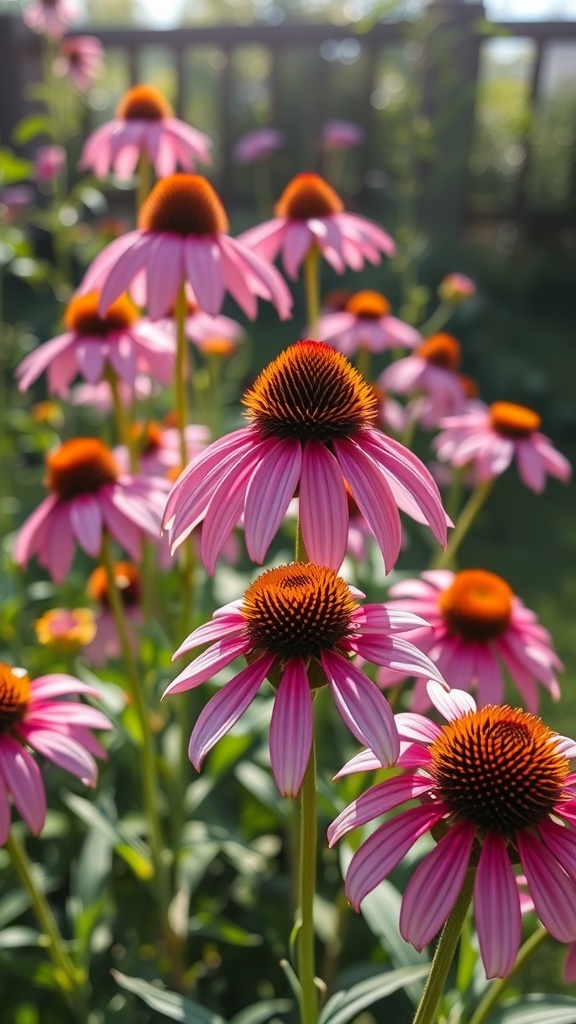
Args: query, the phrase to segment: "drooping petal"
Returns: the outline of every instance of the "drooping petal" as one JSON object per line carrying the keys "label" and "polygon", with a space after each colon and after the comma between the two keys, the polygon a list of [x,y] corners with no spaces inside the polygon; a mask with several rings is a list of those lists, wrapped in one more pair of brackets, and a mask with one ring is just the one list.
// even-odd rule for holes
{"label": "drooping petal", "polygon": [[244,513],[244,523],[246,546],[252,561],[262,564],[271,541],[280,527],[289,504],[295,492],[300,477],[302,462],[302,447],[297,439],[279,441],[262,460],[252,475],[246,494]]}
{"label": "drooping petal", "polygon": [[100,554],[102,543],[102,516],[100,507],[95,496],[90,494],[84,494],[76,497],[70,504],[70,523],[76,540],[86,553],[95,558]]}
{"label": "drooping petal", "polygon": [[387,821],[373,832],[351,859],[346,876],[345,885],[346,896],[354,908],[358,911],[362,901],[400,862],[419,837],[429,830],[447,811],[446,804],[438,803],[412,808]]}
{"label": "drooping petal", "polygon": [[33,833],[38,834],[44,825],[46,810],[46,798],[44,786],[39,767],[26,749],[9,736],[2,736],[0,744],[0,770],[17,808]]}
{"label": "drooping petal", "polygon": [[212,237],[208,236],[204,238],[194,236],[187,239],[185,245],[185,258],[187,275],[199,304],[204,311],[211,315],[216,315],[221,311],[224,295],[224,283],[220,266],[221,254],[217,243]]}
{"label": "drooping petal", "polygon": [[228,682],[209,701],[201,713],[191,735],[189,747],[189,758],[198,772],[206,755],[212,748],[229,730],[241,716],[252,701],[258,689],[266,676],[274,661],[274,655],[260,656]]}
{"label": "drooping petal", "polygon": [[171,693],[180,692],[200,685],[216,675],[218,671],[230,664],[235,658],[245,653],[249,647],[248,641],[242,637],[229,637],[211,646],[182,671],[169,685],[164,692],[164,697]]}
{"label": "drooping petal", "polygon": [[401,529],[398,510],[390,489],[375,461],[357,444],[351,441],[338,440],[334,442],[334,450],[357,505],[374,534],[382,552],[386,571],[390,571],[399,556],[401,542]]}
{"label": "drooping petal", "polygon": [[504,842],[496,832],[488,832],[483,841],[474,884],[474,909],[481,954],[487,978],[503,978],[509,974],[515,962],[521,939],[521,916],[518,886]]}
{"label": "drooping petal", "polygon": [[57,732],[51,731],[44,727],[33,728],[28,726],[19,730],[28,743],[42,755],[72,774],[78,777],[86,786],[95,786],[97,779],[97,767],[92,757],[79,742],[72,737]]}
{"label": "drooping petal", "polygon": [[528,833],[518,832],[516,839],[522,867],[527,878],[530,892],[533,899],[536,912],[547,930],[560,942],[571,942],[576,940],[576,886],[556,858],[545,845]]}
{"label": "drooping petal", "polygon": [[312,743],[313,725],[311,693],[305,663],[301,658],[290,658],[283,675],[275,697],[271,720],[269,741],[272,770],[279,790],[284,796],[295,797],[299,792],[309,760]]}
{"label": "drooping petal", "polygon": [[399,925],[402,936],[419,951],[436,935],[448,917],[462,889],[468,868],[474,837],[474,825],[469,822],[461,822],[451,828],[432,851],[426,855],[412,876],[406,888],[402,902]]}
{"label": "drooping petal", "polygon": [[571,829],[560,825],[550,819],[546,818],[537,825],[541,837],[546,845],[570,877],[576,884],[576,833]]}
{"label": "drooping petal", "polygon": [[430,778],[407,774],[394,777],[371,788],[349,804],[330,825],[327,832],[330,847],[351,829],[358,827],[389,811],[404,802],[415,798],[429,790],[433,783]]}
{"label": "drooping petal", "polygon": [[335,703],[343,720],[354,736],[362,743],[369,747],[380,758],[382,767],[388,767],[396,761],[399,751],[399,738],[392,711],[385,697],[372,681],[352,663],[337,653],[325,651],[321,656],[322,666],[326,674]]}
{"label": "drooping petal", "polygon": [[448,692],[444,688],[433,681],[427,684],[427,691],[430,698],[435,707],[443,716],[448,721],[452,721],[464,716],[464,715],[474,713],[477,709],[476,703],[471,695],[465,691],[453,689]]}
{"label": "drooping petal", "polygon": [[243,616],[234,611],[211,620],[196,629],[189,635],[172,656],[172,662],[182,654],[187,652],[200,645],[236,635],[246,627],[246,621]]}
{"label": "drooping petal", "polygon": [[337,570],[344,559],[348,537],[348,506],[341,469],[336,459],[323,444],[317,441],[310,441],[304,446],[299,501],[300,521],[305,548],[309,558],[318,564],[328,566]]}
{"label": "drooping petal", "polygon": [[376,636],[372,634],[364,634],[350,642],[351,649],[356,650],[361,656],[378,664],[402,673],[436,681],[447,690],[447,685],[437,666],[421,651],[413,644],[399,636]]}

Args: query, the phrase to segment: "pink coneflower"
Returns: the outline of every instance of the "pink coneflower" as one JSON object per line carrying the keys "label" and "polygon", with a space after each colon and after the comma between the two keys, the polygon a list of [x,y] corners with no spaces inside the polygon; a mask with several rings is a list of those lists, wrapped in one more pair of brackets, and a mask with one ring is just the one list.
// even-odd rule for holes
{"label": "pink coneflower", "polygon": [[[446,694],[435,682],[429,683],[430,698],[449,724],[441,726],[414,713],[395,716],[402,744],[398,765],[407,767],[405,772],[367,791],[340,814],[328,831],[331,844],[353,828],[367,823],[407,801],[418,803],[381,824],[356,852],[350,863],[345,882],[346,895],[355,908],[395,868],[421,835],[430,831],[440,840],[414,872],[404,892],[400,917],[400,933],[419,950],[432,940],[449,916],[465,882],[467,870],[475,864],[474,907],[482,960],[488,977],[505,977],[514,965],[521,938],[520,900],[513,866],[519,862],[527,878],[538,916],[551,934],[561,942],[576,941],[576,849],[574,775],[570,775],[570,759],[576,758],[576,743],[551,731],[540,719],[520,709],[490,705],[479,711],[469,694],[455,689]],[[347,765],[343,772],[380,767],[376,758],[368,752]]]}
{"label": "pink coneflower", "polygon": [[240,164],[248,164],[265,158],[282,148],[285,144],[285,134],[276,128],[265,128],[251,131],[242,136],[234,145],[232,153],[233,159]]}
{"label": "pink coneflower", "polygon": [[77,91],[84,93],[88,92],[92,85],[102,74],[104,70],[104,47],[100,40],[93,36],[79,36],[64,38],[60,43],[58,56],[54,62],[53,68],[57,77],[68,79]]}
{"label": "pink coneflower", "polygon": [[68,2],[68,0],[34,0],[25,9],[22,16],[25,23],[34,30],[55,39],[59,39],[71,24],[78,20],[78,8],[75,3]]}
{"label": "pink coneflower", "polygon": [[34,553],[56,582],[62,582],[66,577],[73,559],[75,540],[90,557],[97,557],[101,550],[104,529],[134,558],[138,560],[143,532],[157,539],[168,483],[162,480],[122,474],[110,450],[96,438],[77,438],[64,443],[47,455],[47,487],[51,493],[28,518],[17,535],[14,551],[14,562],[25,565]]}
{"label": "pink coneflower", "polygon": [[549,438],[538,431],[542,420],[537,412],[522,406],[507,402],[497,402],[488,407],[477,404],[473,409],[458,415],[446,417],[440,424],[444,428],[435,440],[434,447],[438,458],[457,467],[473,464],[479,480],[488,481],[504,472],[515,458],[520,478],[526,487],[538,493],[544,491],[547,474],[566,482],[570,479],[572,470],[569,461],[554,448]]}
{"label": "pink coneflower", "polygon": [[324,149],[346,150],[360,145],[364,142],[365,136],[364,129],[356,123],[335,119],[326,121],[323,125],[321,131],[321,142]]}
{"label": "pink coneflower", "polygon": [[[86,590],[89,597],[99,608],[95,621],[95,633],[91,641],[84,648],[84,656],[97,668],[105,666],[109,660],[118,658],[122,652],[115,619],[110,609],[108,576],[104,568],[100,565],[89,576]],[[117,589],[122,601],[127,628],[129,642],[133,652],[137,650],[139,639],[138,627],[144,624],[141,602],[141,580],[139,571],[135,565],[125,561],[112,562],[112,569]]]}
{"label": "pink coneflower", "polygon": [[318,338],[327,342],[346,355],[352,355],[362,348],[374,352],[379,352],[399,346],[411,348],[421,343],[423,339],[419,332],[408,324],[390,314],[390,304],[386,298],[378,292],[366,290],[355,293],[347,302],[344,311],[325,314],[320,317],[318,328]]}
{"label": "pink coneflower", "polygon": [[48,610],[34,622],[34,627],[38,641],[42,645],[50,649],[52,653],[70,655],[78,652],[93,640],[96,632],[96,627],[92,610],[85,608],[72,609],[54,608]]}
{"label": "pink coneflower", "polygon": [[379,543],[387,571],[396,563],[401,543],[399,508],[430,527],[441,545],[446,542],[447,522],[437,487],[423,463],[403,446],[375,428],[379,404],[374,390],[340,353],[322,342],[303,341],[291,346],[263,370],[243,399],[251,424],[213,443],[182,474],[168,499],[165,516],[173,551],[202,520],[202,559],[211,574],[226,537],[243,514],[247,549],[252,560],[261,564],[298,486],[300,519],[307,556],[319,564],[339,568],[346,550],[349,517],[345,481]]}
{"label": "pink coneflower", "polygon": [[450,376],[448,392],[442,387],[425,394],[419,394],[410,400],[405,407],[405,416],[407,423],[416,422],[425,430],[436,430],[446,415],[447,408],[461,408],[468,412],[483,405],[478,399],[479,390],[476,382],[468,375],[458,373]]}
{"label": "pink coneflower", "polygon": [[190,739],[189,756],[198,771],[206,754],[243,714],[267,675],[277,690],[270,730],[270,751],[272,767],[279,790],[292,797],[298,793],[310,754],[312,738],[312,690],[328,684],[340,715],[355,737],[368,744],[382,766],[394,764],[399,748],[392,710],[376,686],[349,658],[356,654],[369,661],[402,669],[402,665],[411,664],[415,673],[444,682],[437,670],[413,645],[403,640],[399,645],[393,633],[422,624],[422,619],[403,612],[390,613],[384,605],[360,605],[350,587],[329,568],[310,563],[295,562],[264,572],[249,586],[242,599],[218,610],[210,622],[198,628],[184,641],[174,657],[209,642],[216,641],[171,683],[165,694],[178,692],[203,684],[239,656],[245,656],[250,664],[236,675],[208,702],[198,719]]}
{"label": "pink coneflower", "polygon": [[[245,333],[245,329],[235,320],[222,314],[215,316],[210,315],[199,309],[198,305],[187,296],[186,300],[187,312],[185,323],[185,332],[188,339],[198,348],[202,350],[213,341],[217,340],[230,342],[230,346],[226,346],[227,349],[234,349]],[[173,309],[169,318],[162,322],[162,326],[174,335],[176,329]]]}
{"label": "pink coneflower", "polygon": [[150,317],[155,321],[173,309],[179,289],[186,282],[190,283],[197,303],[205,312],[216,316],[220,311],[227,291],[252,320],[257,315],[257,297],[272,301],[283,320],[290,316],[292,299],[285,283],[274,267],[254,253],[249,247],[227,235],[228,221],[224,208],[210,183],[200,175],[174,174],[157,183],[145,201],[139,213],[139,228],[114,241],[97,256],[87,273],[81,287],[81,293],[101,288],[100,310],[104,311],[135,279],[145,280],[145,299]]}
{"label": "pink coneflower", "polygon": [[91,134],[84,145],[79,164],[80,170],[91,170],[97,178],[105,177],[112,171],[120,178],[130,178],[134,173],[141,155],[145,154],[151,162],[159,178],[173,174],[179,165],[187,171],[194,172],[197,161],[210,164],[211,140],[204,134],[175,117],[170,104],[158,89],[151,85],[143,84],[130,88],[119,103],[116,113],[116,118],[102,125]]}
{"label": "pink coneflower", "polygon": [[[556,701],[561,693],[554,673],[563,667],[554,650],[549,633],[538,621],[535,613],[525,607],[506,581],[494,573],[481,569],[466,569],[456,573],[446,569],[425,571],[420,579],[404,580],[389,588],[394,605],[423,616],[433,627],[412,637],[434,662],[451,685],[463,690],[476,688],[479,706],[501,703],[503,696],[502,666],[508,671],[529,710],[536,713],[538,705],[537,682],[541,683]],[[414,709],[422,712],[428,705],[425,688],[418,686],[414,696]],[[381,684],[395,684],[395,679],[379,678]]]}
{"label": "pink coneflower", "polygon": [[66,163],[66,152],[62,146],[58,145],[46,145],[38,148],[34,158],[34,163],[35,167],[34,172],[36,180],[40,183],[48,183],[54,181],[61,173]]}
{"label": "pink coneflower", "polygon": [[171,381],[175,357],[175,343],[173,335],[153,323],[140,319],[136,307],[124,296],[116,299],[103,314],[99,313],[100,296],[96,291],[73,298],[68,305],[64,317],[66,332],[41,345],[27,356],[16,370],[20,391],[25,391],[46,370],[49,390],[63,398],[67,397],[69,385],[79,373],[91,385],[102,381],[108,367],[130,387],[134,387],[138,371],[147,373],[167,386]]}
{"label": "pink coneflower", "polygon": [[376,265],[381,259],[380,252],[390,256],[395,253],[395,244],[387,233],[367,219],[344,211],[343,202],[331,186],[316,173],[302,173],[293,178],[284,191],[275,208],[276,217],[241,234],[240,240],[266,259],[273,260],[281,250],[284,268],[289,277],[295,280],[298,269],[311,248],[315,245],[336,272],[343,273],[347,265],[354,270],[361,270],[366,260]]}
{"label": "pink coneflower", "polygon": [[[154,477],[166,476],[168,471],[181,466],[181,434],[177,427],[163,425],[154,421],[149,421],[145,423],[137,422],[132,425],[132,440],[138,456],[138,467],[141,474]],[[206,448],[210,436],[207,426],[190,424],[185,427],[185,440],[188,460],[193,459]],[[130,466],[130,454],[125,446],[120,446],[114,450],[114,456],[122,470],[128,473]]]}
{"label": "pink coneflower", "polygon": [[[67,398],[73,405],[88,405],[94,411],[101,415],[105,415],[113,411],[114,405],[112,392],[109,381],[104,380],[96,384],[80,384],[72,388]],[[118,390],[121,402],[124,406],[129,408],[136,399],[147,400],[158,392],[158,388],[150,377],[138,374],[132,387],[122,380],[118,380]]]}
{"label": "pink coneflower", "polygon": [[449,334],[439,333],[432,336],[418,346],[413,354],[398,360],[388,367],[380,376],[379,382],[384,389],[403,394],[421,392],[430,399],[437,416],[446,415],[453,412],[460,412],[465,406],[465,396],[459,373],[461,354],[460,346],[457,340]]}
{"label": "pink coneflower", "polygon": [[454,305],[458,305],[473,297],[477,291],[476,283],[470,278],[463,274],[458,272],[454,272],[445,276],[438,287],[438,295],[444,301]]}
{"label": "pink coneflower", "polygon": [[92,734],[93,729],[108,730],[113,727],[102,712],[77,701],[54,699],[69,695],[85,694],[97,697],[97,691],[73,677],[62,674],[49,674],[31,681],[26,671],[0,662],[0,845],[5,844],[11,829],[10,797],[32,832],[37,835],[43,828],[46,812],[46,795],[40,769],[29,748],[80,779],[88,786],[95,786],[97,779],[97,768],[94,756],[106,759],[106,752]]}

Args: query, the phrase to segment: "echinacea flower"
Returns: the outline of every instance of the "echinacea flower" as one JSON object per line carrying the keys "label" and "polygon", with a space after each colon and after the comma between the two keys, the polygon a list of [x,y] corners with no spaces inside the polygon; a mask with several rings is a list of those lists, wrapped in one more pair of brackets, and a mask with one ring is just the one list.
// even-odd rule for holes
{"label": "echinacea flower", "polygon": [[430,399],[437,417],[463,410],[466,402],[465,395],[459,372],[461,357],[460,344],[453,336],[445,333],[438,333],[423,341],[412,354],[396,361],[385,369],[377,381],[385,389],[401,394],[422,393]]}
{"label": "echinacea flower", "polygon": [[96,627],[92,610],[85,608],[72,609],[54,608],[48,610],[34,622],[34,627],[38,641],[42,645],[50,649],[53,653],[70,655],[78,652],[93,640],[96,632]]}
{"label": "echinacea flower", "polygon": [[16,370],[20,391],[26,391],[46,370],[49,390],[63,398],[67,397],[69,385],[79,373],[90,385],[103,381],[107,369],[111,369],[118,378],[133,389],[138,372],[145,373],[165,384],[170,384],[175,358],[175,341],[173,335],[155,324],[139,318],[138,311],[126,296],[122,296],[112,303],[102,315],[99,311],[99,293],[92,292],[71,299],[63,316],[66,332],[41,345],[28,354]]}
{"label": "echinacea flower", "polygon": [[257,297],[272,301],[283,320],[290,316],[292,299],[285,283],[275,268],[240,241],[227,235],[228,220],[221,202],[210,183],[200,175],[174,174],[158,182],[147,197],[139,213],[139,227],[111,243],[94,260],[81,285],[81,293],[101,288],[100,311],[104,312],[113,301],[138,278],[145,285],[138,304],[146,304],[150,318],[157,320],[173,309],[179,288],[187,282],[191,285],[195,300],[204,312],[215,316],[220,312],[225,295],[228,291],[248,317],[254,319],[257,313]]}
{"label": "echinacea flower", "polygon": [[285,144],[285,134],[279,130],[274,128],[256,129],[245,134],[236,142],[233,148],[232,155],[235,162],[241,164],[248,164],[265,158],[282,148]]}
{"label": "echinacea flower", "polygon": [[145,154],[151,162],[158,177],[162,178],[172,174],[179,165],[186,171],[194,172],[197,160],[207,164],[211,163],[210,152],[212,143],[209,137],[174,116],[171,105],[159,90],[149,84],[140,84],[129,89],[120,101],[114,119],[102,125],[91,134],[84,145],[79,164],[80,170],[91,170],[97,178],[107,177],[111,170],[121,179],[132,178],[141,155]]}
{"label": "echinacea flower", "polygon": [[243,714],[267,675],[276,690],[270,730],[270,751],[272,768],[280,792],[294,797],[299,790],[310,754],[312,739],[312,691],[327,683],[343,721],[357,739],[368,744],[383,767],[394,763],[399,749],[392,711],[377,686],[349,659],[352,654],[373,662],[399,668],[410,662],[415,673],[444,682],[435,667],[411,643],[396,640],[396,631],[421,625],[423,620],[408,613],[392,613],[383,605],[362,605],[355,599],[359,595],[328,567],[297,562],[266,571],[249,586],[242,600],[220,608],[209,623],[199,627],[184,641],[174,658],[210,641],[212,645],[183,670],[167,689],[165,694],[183,691],[204,683],[239,656],[245,656],[249,665],[234,676],[208,703],[198,718],[190,739],[189,756],[198,771],[206,754]]}
{"label": "echinacea flower", "polygon": [[321,142],[324,149],[345,150],[360,145],[364,142],[365,136],[364,130],[359,124],[343,120],[334,119],[326,121],[322,126],[321,131]]}
{"label": "echinacea flower", "polygon": [[343,202],[333,188],[316,173],[302,173],[293,178],[286,187],[275,207],[275,218],[246,231],[239,236],[240,240],[261,256],[273,261],[281,250],[285,271],[292,280],[296,278],[298,269],[311,248],[315,245],[337,273],[343,273],[347,265],[354,270],[361,270],[366,260],[374,264],[380,263],[382,253],[391,257],[395,251],[395,244],[389,235],[369,220],[355,214],[345,212]]}
{"label": "echinacea flower", "polygon": [[82,93],[87,92],[104,71],[104,48],[102,42],[95,36],[72,36],[61,40],[59,47],[59,53],[54,62],[53,68],[57,77],[69,79],[75,89]]}
{"label": "echinacea flower", "polygon": [[293,344],[264,369],[242,399],[251,424],[216,441],[190,464],[176,483],[166,505],[164,525],[169,528],[172,551],[203,521],[201,551],[205,567],[211,573],[227,536],[243,514],[246,543],[251,560],[261,564],[298,486],[300,521],[307,556],[319,564],[339,568],[346,550],[349,518],[345,482],[376,537],[388,572],[396,562],[402,541],[398,507],[417,520],[428,525],[441,545],[446,542],[447,520],[435,482],[421,461],[401,444],[377,430],[378,401],[374,390],[343,356],[325,343],[306,340]]}
{"label": "echinacea flower", "polygon": [[[429,943],[448,918],[464,884],[469,869],[475,869],[473,901],[481,955],[487,977],[505,977],[514,966],[521,938],[520,901],[514,867],[518,862],[526,876],[536,911],[545,928],[562,943],[576,941],[576,800],[569,760],[576,758],[576,743],[551,731],[537,716],[506,706],[489,705],[479,710],[470,694],[456,689],[446,693],[433,681],[429,684],[430,699],[448,723],[442,726],[414,713],[396,715],[402,750],[397,765],[406,771],[373,787],[348,806],[328,828],[331,845],[351,829],[367,823],[409,801],[412,805],[379,825],[355,853],[349,865],[345,883],[346,896],[357,911],[363,900],[399,863],[421,835],[431,831],[438,843],[416,868],[403,894],[399,928],[403,937],[419,950]],[[369,750],[346,765],[342,773],[379,768],[379,762]]]}
{"label": "echinacea flower", "polygon": [[122,473],[110,449],[96,438],[77,438],[66,442],[46,456],[47,471],[46,484],[51,493],[36,509],[21,527],[16,539],[13,556],[16,564],[25,565],[34,553],[56,582],[63,582],[72,563],[75,541],[90,557],[98,557],[101,550],[104,529],[135,559],[139,557],[143,533],[157,538],[168,484],[164,479],[140,477]]}
{"label": "echinacea flower", "polygon": [[[181,432],[176,426],[165,426],[154,421],[133,423],[131,429],[133,445],[137,453],[139,473],[149,477],[166,476],[169,470],[181,466]],[[208,428],[202,425],[190,424],[185,427],[184,433],[188,460],[192,459],[206,448],[209,438]],[[126,446],[119,446],[114,451],[114,457],[122,470],[128,472],[130,465],[130,454]]]}
{"label": "echinacea flower", "polygon": [[[89,576],[86,590],[88,597],[99,607],[95,619],[95,632],[92,640],[84,649],[83,654],[96,668],[104,667],[109,660],[119,657],[121,653],[121,646],[115,618],[110,608],[108,575],[103,566],[98,566]],[[129,645],[136,652],[139,640],[138,628],[144,622],[141,601],[141,581],[139,569],[133,564],[126,561],[113,561],[112,568],[115,582],[123,607]]]}
{"label": "echinacea flower", "polygon": [[389,301],[379,292],[366,290],[355,293],[347,302],[343,311],[324,314],[320,318],[318,325],[318,338],[327,342],[346,355],[352,355],[360,348],[373,352],[380,352],[397,346],[412,348],[421,343],[423,339],[419,332],[410,325],[391,315]]}
{"label": "echinacea flower", "polygon": [[66,152],[62,146],[58,145],[45,145],[38,148],[34,157],[34,172],[36,180],[41,183],[48,183],[59,177],[66,163]]}
{"label": "echinacea flower", "polygon": [[[114,400],[110,382],[105,379],[96,384],[79,384],[72,388],[67,398],[72,405],[86,405],[91,407],[91,411],[103,416],[113,411]],[[118,393],[123,406],[129,409],[136,400],[147,400],[157,393],[158,387],[150,377],[142,374],[137,374],[133,387],[125,383],[121,378],[118,382]]]}
{"label": "echinacea flower", "polygon": [[46,794],[40,769],[30,749],[77,777],[88,786],[95,786],[97,779],[97,767],[93,756],[106,760],[106,753],[90,730],[110,730],[113,726],[102,712],[76,700],[56,699],[80,694],[97,696],[97,691],[72,676],[61,674],[50,674],[31,680],[25,670],[0,663],[0,846],[5,843],[9,835],[11,824],[10,798],[34,835],[42,830],[46,814]]}
{"label": "echinacea flower", "polygon": [[59,39],[71,24],[77,20],[79,15],[78,8],[75,3],[69,2],[69,0],[33,0],[23,11],[23,20],[31,29],[54,39]]}
{"label": "echinacea flower", "polygon": [[[554,673],[563,667],[553,648],[550,635],[502,577],[483,569],[466,569],[456,573],[449,570],[431,570],[423,572],[420,579],[403,580],[390,588],[391,606],[412,611],[426,619],[432,627],[411,637],[438,667],[451,686],[464,690],[476,689],[478,706],[501,703],[504,693],[502,668],[506,669],[517,687],[527,708],[534,713],[538,706],[537,682],[541,683],[557,701],[561,693]],[[417,684],[413,704],[414,710],[423,711],[428,705],[425,688]],[[382,676],[377,681],[382,685],[394,685],[399,680]]]}
{"label": "echinacea flower", "polygon": [[472,464],[479,480],[487,481],[503,474],[515,458],[520,478],[524,485],[539,494],[545,489],[547,474],[566,482],[570,479],[572,471],[569,461],[555,449],[550,439],[540,432],[541,419],[538,413],[521,405],[498,401],[488,407],[478,402],[474,408],[457,415],[445,417],[441,422],[442,431],[434,441],[434,448],[439,459],[460,467]]}
{"label": "echinacea flower", "polygon": [[446,275],[442,280],[438,288],[438,294],[442,301],[455,305],[458,305],[466,301],[475,295],[477,291],[476,284],[472,279],[461,273],[455,272]]}

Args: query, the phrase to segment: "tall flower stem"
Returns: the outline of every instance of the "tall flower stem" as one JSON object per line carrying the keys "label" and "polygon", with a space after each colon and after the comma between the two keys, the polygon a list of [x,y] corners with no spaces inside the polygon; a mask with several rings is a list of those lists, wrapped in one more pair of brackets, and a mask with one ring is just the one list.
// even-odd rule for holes
{"label": "tall flower stem", "polygon": [[180,458],[183,469],[187,464],[186,429],[188,422],[188,407],[186,387],[186,375],[188,348],[185,325],[186,317],[186,297],[184,284],[182,284],[178,293],[175,312],[177,339],[177,347],[174,385],[178,426],[180,437]]}
{"label": "tall flower stem", "polygon": [[304,260],[304,282],[306,305],[306,311],[308,326],[311,338],[315,339],[318,332],[318,324],[320,312],[320,251],[316,245],[312,245]]}
{"label": "tall flower stem", "polygon": [[412,1024],[432,1024],[436,1019],[436,1013],[453,959],[472,896],[475,870],[469,870],[465,882],[452,911],[444,926],[437,945],[427,982]]}
{"label": "tall flower stem", "polygon": [[454,529],[450,536],[446,550],[439,554],[432,564],[431,568],[449,568],[454,565],[455,557],[474,520],[490,494],[495,481],[491,479],[477,485],[471,494],[458,519]]}
{"label": "tall flower stem", "polygon": [[428,319],[419,328],[420,332],[425,338],[440,331],[448,321],[452,315],[454,309],[453,304],[442,301]]}
{"label": "tall flower stem", "polygon": [[137,170],[136,193],[135,199],[136,201],[136,223],[138,220],[138,215],[140,210],[152,187],[152,165],[150,159],[146,154],[142,153],[140,156]]}
{"label": "tall flower stem", "polygon": [[301,989],[301,1024],[316,1024],[318,1013],[318,995],[315,983],[315,964],[314,901],[316,876],[317,830],[316,771],[314,745],[313,745],[300,793],[300,863],[299,886],[300,895],[298,943],[298,973]]}
{"label": "tall flower stem", "polygon": [[120,392],[118,376],[111,366],[106,366],[105,371],[105,377],[109,384],[111,392],[115,424],[118,442],[127,448],[129,454],[130,468],[133,473],[136,469],[137,457],[135,449],[134,439],[131,434],[129,418],[126,414],[126,410],[124,406]]}
{"label": "tall flower stem", "polygon": [[66,951],[64,941],[51,908],[45,896],[35,882],[32,867],[24,847],[12,832],[7,839],[6,848],[21,883],[29,898],[40,927],[49,940],[48,950],[55,967],[55,977],[64,995],[71,1006],[79,1022],[85,1024],[87,1017],[85,982],[83,974],[76,966]]}
{"label": "tall flower stem", "polygon": [[527,940],[520,949],[514,966],[508,975],[504,978],[493,981],[470,1020],[469,1024],[484,1024],[492,1011],[499,1003],[506,989],[524,967],[527,962],[546,940],[550,937],[547,930],[540,926]]}

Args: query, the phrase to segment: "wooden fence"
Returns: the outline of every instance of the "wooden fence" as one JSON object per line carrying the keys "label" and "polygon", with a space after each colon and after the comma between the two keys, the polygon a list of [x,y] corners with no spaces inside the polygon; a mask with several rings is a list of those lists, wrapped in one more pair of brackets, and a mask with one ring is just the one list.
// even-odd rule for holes
{"label": "wooden fence", "polygon": [[[386,119],[377,101],[383,60],[411,45],[412,67],[420,82],[419,110],[411,110],[404,132],[434,128],[429,147],[414,147],[412,173],[417,178],[421,214],[430,225],[453,231],[485,218],[509,221],[527,231],[576,225],[576,144],[572,141],[570,185],[561,203],[540,210],[532,204],[528,186],[533,153],[529,117],[520,139],[521,155],[515,177],[504,203],[474,205],[470,184],[470,155],[477,126],[475,117],[477,90],[483,48],[494,38],[529,40],[535,49],[528,89],[529,110],[537,112],[541,99],[543,66],[549,48],[559,42],[573,44],[576,65],[576,24],[571,22],[512,22],[489,26],[482,5],[454,0],[435,0],[427,9],[426,20],[415,25],[405,22],[377,23],[365,31],[325,24],[299,24],[197,27],[162,31],[139,29],[89,29],[101,39],[108,53],[123,52],[130,83],[146,80],[142,67],[153,51],[168,53],[175,82],[176,113],[186,112],[189,64],[208,49],[218,53],[214,129],[220,141],[216,183],[227,203],[237,200],[240,179],[231,160],[232,145],[239,134],[234,102],[239,86],[234,57],[246,47],[259,47],[268,54],[267,93],[267,122],[280,128],[305,118],[307,138],[316,140],[325,118],[344,116],[334,105],[342,64],[337,55],[351,46],[362,55],[362,72],[345,101],[345,116],[364,127],[367,140],[355,156],[357,176],[366,200],[382,166],[386,166]],[[39,52],[38,39],[15,17],[0,18],[0,141],[9,145],[14,126],[27,111],[26,86],[38,78]],[[290,68],[293,83],[305,61],[308,76],[304,98],[295,111],[291,91],[287,90],[284,69]],[[305,166],[314,166],[320,158],[317,145],[304,152]],[[571,138],[576,138],[576,104]]]}

